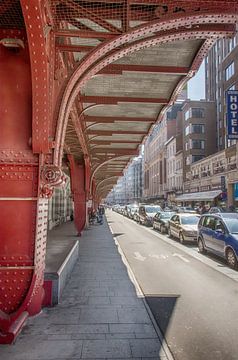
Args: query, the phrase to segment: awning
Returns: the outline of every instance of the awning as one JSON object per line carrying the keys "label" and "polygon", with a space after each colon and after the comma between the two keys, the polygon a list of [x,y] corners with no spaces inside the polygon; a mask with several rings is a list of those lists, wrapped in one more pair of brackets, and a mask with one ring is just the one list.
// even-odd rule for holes
{"label": "awning", "polygon": [[201,192],[191,193],[187,193],[180,195],[175,198],[176,201],[210,201],[212,200],[221,194],[223,192],[220,190],[215,190],[211,191]]}

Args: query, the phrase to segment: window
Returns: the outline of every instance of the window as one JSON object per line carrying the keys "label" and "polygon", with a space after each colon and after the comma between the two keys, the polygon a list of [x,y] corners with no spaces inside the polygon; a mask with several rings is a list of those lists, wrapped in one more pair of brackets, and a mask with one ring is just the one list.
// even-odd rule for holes
{"label": "window", "polygon": [[205,141],[203,140],[193,139],[192,142],[192,149],[204,149],[205,147]]}
{"label": "window", "polygon": [[190,109],[192,110],[192,117],[195,118],[204,118],[205,116],[205,110],[202,108],[194,108]]}
{"label": "window", "polygon": [[191,108],[185,112],[185,120],[188,120],[190,118],[204,118],[205,116],[205,110],[202,108]]}
{"label": "window", "polygon": [[215,229],[215,218],[208,216],[210,217],[205,217],[205,218],[203,222],[203,226],[213,230]]}
{"label": "window", "polygon": [[192,163],[193,163],[200,160],[204,158],[204,155],[192,155]]}
{"label": "window", "polygon": [[185,120],[188,120],[190,117],[190,110],[192,109],[190,109],[186,111],[185,114]]}
{"label": "window", "polygon": [[230,79],[234,74],[234,62],[232,62],[225,70],[225,79],[226,81]]}
{"label": "window", "polygon": [[197,134],[201,133],[205,133],[205,126],[202,124],[192,124],[192,133],[196,133]]}
{"label": "window", "polygon": [[185,129],[185,135],[189,135],[190,131],[190,126],[188,125]]}

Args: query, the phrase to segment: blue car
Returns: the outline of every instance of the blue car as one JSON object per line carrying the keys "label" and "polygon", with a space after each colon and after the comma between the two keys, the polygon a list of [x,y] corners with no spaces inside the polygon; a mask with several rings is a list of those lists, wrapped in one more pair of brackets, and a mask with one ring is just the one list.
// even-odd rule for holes
{"label": "blue car", "polygon": [[238,213],[220,213],[212,214],[208,213],[201,216],[198,225],[198,244],[199,252],[204,253],[208,251],[212,252],[226,259],[229,266],[234,269],[238,268]]}

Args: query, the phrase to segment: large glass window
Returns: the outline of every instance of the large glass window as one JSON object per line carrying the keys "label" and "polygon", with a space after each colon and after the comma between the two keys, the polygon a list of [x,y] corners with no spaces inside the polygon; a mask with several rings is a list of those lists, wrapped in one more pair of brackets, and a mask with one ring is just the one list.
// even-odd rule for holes
{"label": "large glass window", "polygon": [[197,133],[195,134],[204,133],[205,131],[205,126],[202,124],[192,124],[192,133]]}
{"label": "large glass window", "polygon": [[226,81],[230,79],[234,74],[234,62],[232,62],[225,70],[225,79]]}
{"label": "large glass window", "polygon": [[205,141],[203,140],[193,139],[192,142],[192,149],[204,149],[205,147]]}

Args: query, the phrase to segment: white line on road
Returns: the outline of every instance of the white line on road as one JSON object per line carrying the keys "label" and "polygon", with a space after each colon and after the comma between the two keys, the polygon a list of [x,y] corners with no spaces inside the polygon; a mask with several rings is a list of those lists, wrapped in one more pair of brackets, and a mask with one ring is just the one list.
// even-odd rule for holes
{"label": "white line on road", "polygon": [[164,260],[168,258],[168,255],[166,255],[160,254],[162,255],[154,254],[149,254],[149,257],[159,259],[157,260],[161,259],[165,259]]}
{"label": "white line on road", "polygon": [[185,262],[188,262],[186,263],[191,262],[189,260],[184,257],[184,256],[180,254],[175,253],[172,255],[178,257]]}
{"label": "white line on road", "polygon": [[138,252],[134,252],[134,256],[135,254],[134,258],[140,261],[145,261],[146,259],[146,257],[144,257]]}

